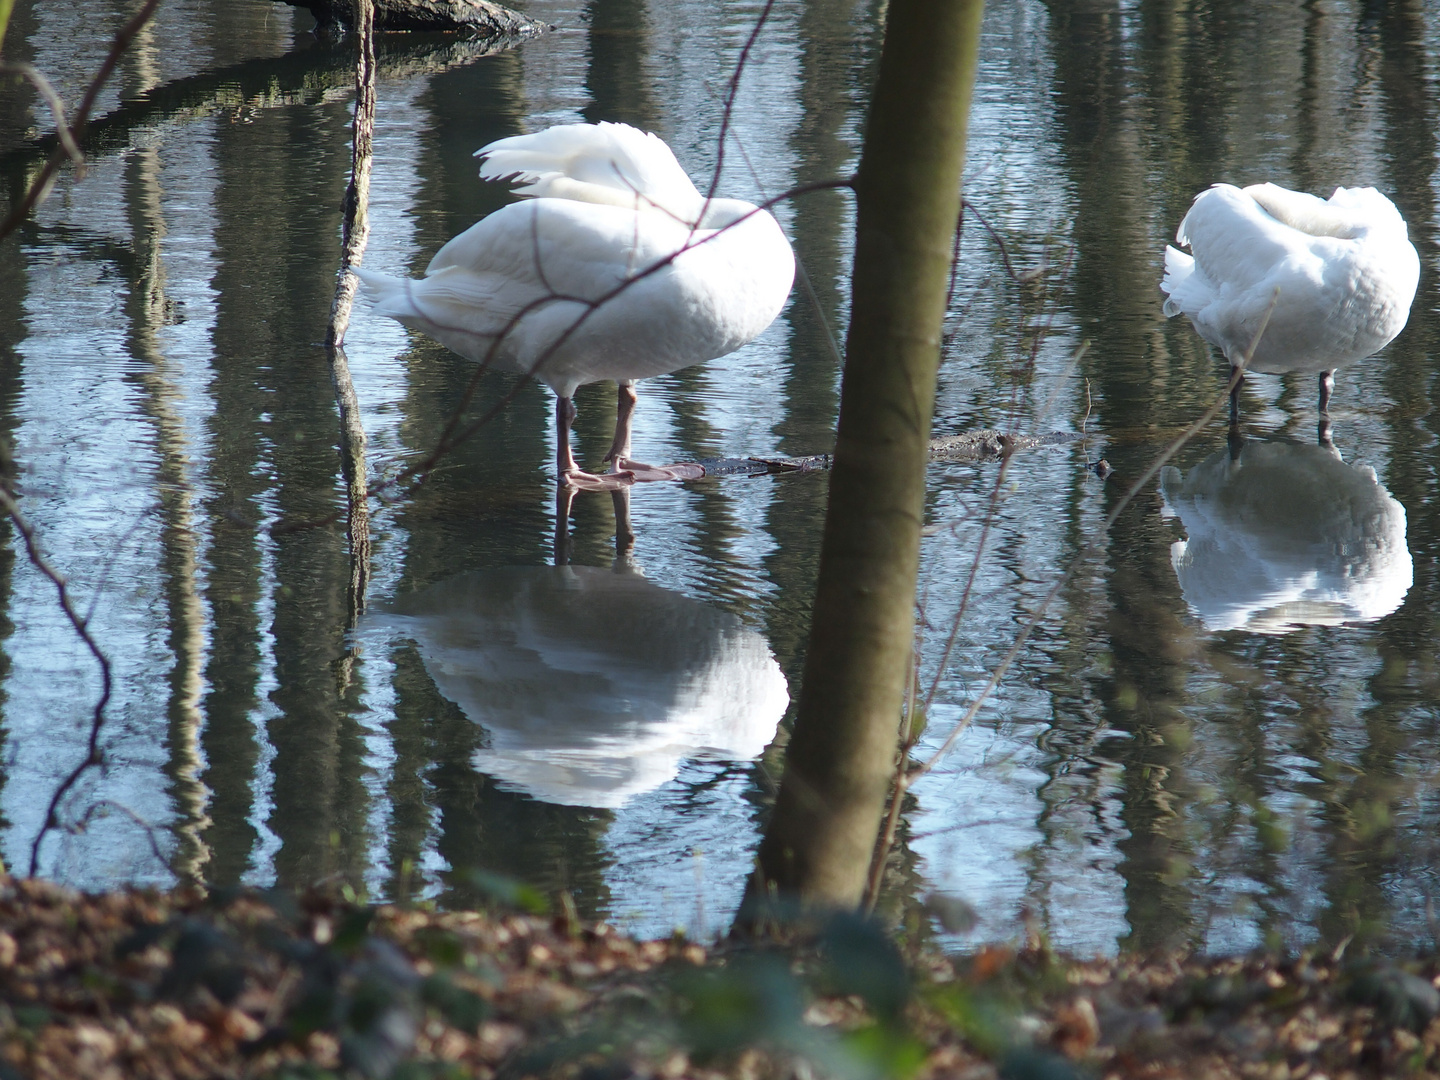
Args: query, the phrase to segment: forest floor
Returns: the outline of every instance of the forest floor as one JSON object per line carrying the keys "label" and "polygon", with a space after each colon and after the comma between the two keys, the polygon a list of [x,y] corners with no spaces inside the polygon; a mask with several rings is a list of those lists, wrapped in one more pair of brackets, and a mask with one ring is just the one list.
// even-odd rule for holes
{"label": "forest floor", "polygon": [[570,917],[358,905],[334,895],[125,891],[86,896],[43,881],[0,877],[0,1080],[241,1077],[572,1078],[886,1077],[1060,1080],[1082,1077],[1299,1080],[1440,1076],[1440,966],[1433,960],[1404,964],[1339,957],[1077,960],[1059,957],[1035,941],[951,958],[931,948],[906,951],[859,919],[835,919],[789,945],[699,944],[681,938],[644,942]]}

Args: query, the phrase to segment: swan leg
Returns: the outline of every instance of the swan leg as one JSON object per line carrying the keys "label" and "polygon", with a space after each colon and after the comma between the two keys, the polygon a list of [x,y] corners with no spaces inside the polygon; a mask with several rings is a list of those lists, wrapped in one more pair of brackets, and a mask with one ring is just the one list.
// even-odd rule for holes
{"label": "swan leg", "polygon": [[629,473],[636,482],[698,479],[704,476],[704,467],[691,463],[684,463],[667,466],[653,466],[631,459],[632,420],[638,397],[633,381],[617,381],[617,417],[614,438],[605,459],[611,466],[612,473]]}
{"label": "swan leg", "polygon": [[584,472],[575,460],[570,444],[570,433],[576,414],[576,408],[571,398],[557,396],[556,413],[558,484],[590,491],[613,491],[633,484],[637,478],[630,470],[619,469],[603,475],[597,475]]}
{"label": "swan leg", "polygon": [[1230,372],[1230,403],[1229,422],[1232,429],[1238,429],[1239,423],[1239,395],[1244,382],[1243,369],[1232,365]]}
{"label": "swan leg", "polygon": [[1319,385],[1319,398],[1318,411],[1322,417],[1328,415],[1328,407],[1334,388],[1334,369],[1320,372],[1318,381]]}
{"label": "swan leg", "polygon": [[556,487],[554,543],[554,565],[559,566],[568,565],[572,546],[569,528],[570,518],[577,489],[565,483],[558,483]]}
{"label": "swan leg", "polygon": [[617,415],[614,436],[611,447],[605,456],[604,461],[611,463],[613,468],[618,467],[613,463],[630,458],[633,414],[639,397],[632,381],[617,381]]}
{"label": "swan leg", "polygon": [[1230,460],[1234,463],[1239,461],[1246,443],[1245,438],[1237,425],[1232,425],[1227,435],[1227,446]]}
{"label": "swan leg", "polygon": [[635,544],[635,537],[630,518],[630,488],[625,488],[612,492],[613,505],[616,524],[615,539],[616,556],[614,567],[618,570],[630,568]]}

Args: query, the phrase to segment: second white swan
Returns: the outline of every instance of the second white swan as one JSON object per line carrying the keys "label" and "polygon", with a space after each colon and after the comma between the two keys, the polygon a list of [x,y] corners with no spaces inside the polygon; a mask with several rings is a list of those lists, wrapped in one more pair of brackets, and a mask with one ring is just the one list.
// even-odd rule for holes
{"label": "second white swan", "polygon": [[1163,309],[1166,317],[1184,313],[1203,337],[1223,351],[1232,368],[1231,423],[1238,424],[1238,390],[1244,371],[1318,373],[1320,414],[1327,414],[1335,370],[1374,354],[1396,337],[1405,326],[1418,283],[1419,260],[1402,217],[1392,202],[1374,188],[1338,188],[1329,200],[1266,183],[1243,188],[1220,183],[1199,194],[1177,230],[1177,243],[1191,248],[1190,255],[1167,245],[1161,290],[1167,294]]}

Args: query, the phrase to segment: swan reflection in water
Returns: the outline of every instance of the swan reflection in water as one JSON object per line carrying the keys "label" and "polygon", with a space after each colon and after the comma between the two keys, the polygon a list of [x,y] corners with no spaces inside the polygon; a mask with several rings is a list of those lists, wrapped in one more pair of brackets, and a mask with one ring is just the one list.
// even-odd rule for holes
{"label": "swan reflection in water", "polygon": [[[683,759],[746,760],[757,758],[771,741],[788,704],[787,683],[764,638],[735,616],[648,581],[623,552],[628,545],[628,491],[616,492],[619,556],[613,568],[565,565],[563,538],[557,541],[557,566],[497,568],[458,575],[398,601],[390,612],[373,618],[397,636],[413,639],[436,689],[488,733],[488,746],[475,756],[475,766],[508,788],[554,804],[613,808],[676,777]],[[557,519],[557,539],[566,531],[569,498],[561,496],[566,517]]]}
{"label": "swan reflection in water", "polygon": [[1403,506],[1379,483],[1373,468],[1346,464],[1333,446],[1253,441],[1216,453],[1182,475],[1174,466],[1162,470],[1160,484],[1168,516],[1179,516],[1189,537],[1172,544],[1171,558],[1186,602],[1209,630],[1243,629],[1278,635],[1305,625],[1331,625],[1372,621],[1397,609],[1413,582],[1413,564],[1406,542],[1406,518]]}

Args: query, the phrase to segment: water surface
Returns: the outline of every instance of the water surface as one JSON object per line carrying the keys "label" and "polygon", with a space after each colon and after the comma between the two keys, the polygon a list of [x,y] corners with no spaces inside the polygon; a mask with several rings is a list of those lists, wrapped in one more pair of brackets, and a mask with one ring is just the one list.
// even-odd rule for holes
{"label": "water surface", "polygon": [[[923,751],[938,749],[1064,573],[1064,581],[980,714],[913,793],[883,903],[914,923],[931,888],[963,895],[983,913],[969,941],[1012,937],[1031,916],[1061,945],[1087,951],[1189,944],[1220,950],[1360,937],[1397,950],[1427,937],[1437,861],[1435,483],[1436,8],[1432,5],[1000,2],[988,5],[964,193],[971,205],[947,333],[935,430],[1072,431],[1085,440],[996,463],[941,462],[931,466],[918,624],[924,686],[936,686]],[[517,875],[642,933],[715,932],[733,912],[780,769],[786,733],[727,741],[703,682],[645,682],[666,721],[556,732],[561,754],[658,762],[589,800],[495,763],[522,730],[493,712],[501,653],[472,646],[448,661],[405,606],[479,580],[555,580],[551,398],[531,385],[406,497],[376,503],[369,618],[351,619],[336,410],[323,351],[349,151],[349,53],[314,40],[302,14],[258,0],[215,6],[175,0],[127,57],[109,92],[86,176],[67,171],[33,221],[0,247],[0,421],[23,511],[114,667],[101,770],[87,772],[40,851],[42,872],[88,887],[135,882],[300,883],[339,873],[379,896],[473,902],[472,867]],[[1221,393],[1222,365],[1188,326],[1160,315],[1161,252],[1193,195],[1209,183],[1266,180],[1314,191],[1371,183],[1395,198],[1422,255],[1422,283],[1407,331],[1378,357],[1340,374],[1334,409],[1337,485],[1402,509],[1409,589],[1398,586],[1392,515],[1387,599],[1296,628],[1223,617],[1174,552],[1202,550],[1206,533],[1153,482],[1104,529],[1130,483]],[[525,8],[557,29],[495,56],[436,38],[384,46],[368,266],[418,274],[438,246],[510,197],[476,178],[472,151],[492,139],[557,123],[614,119],[659,132],[697,179],[716,166],[724,91],[760,5],[549,0]],[[744,686],[736,655],[799,686],[827,478],[809,475],[645,485],[631,496],[634,551],[617,553],[612,499],[581,494],[569,523],[574,580],[616,574],[709,644],[697,668]],[[780,206],[807,278],[763,337],[721,361],[642,384],[635,450],[650,459],[824,452],[833,440],[853,217],[847,197],[824,191]],[[779,0],[741,80],[720,190],[753,200],[854,170],[882,4]],[[100,676],[11,529],[1,567],[4,857],[23,870],[54,787],[82,756]],[[359,306],[347,343],[377,481],[428,453],[471,381],[469,363]],[[20,2],[4,49],[38,65],[72,101],[125,11],[95,2],[79,25],[69,10]],[[1251,460],[1314,461],[1314,381],[1254,376],[1245,390]],[[39,160],[29,142],[49,121],[22,93],[0,101],[6,183],[14,192]],[[579,393],[579,454],[594,463],[608,446],[614,390],[596,385]],[[1171,461],[1178,478],[1227,474],[1223,424],[1212,423]],[[517,606],[483,634],[504,640],[510,674],[543,653]],[[1313,501],[1277,521],[1281,547],[1337,543]],[[573,642],[561,667],[589,694],[614,661]],[[514,388],[502,375],[483,378],[468,415],[478,417]],[[554,698],[515,676],[504,693],[541,695],[530,718],[556,714]],[[479,705],[453,680],[464,665],[481,666]],[[1104,456],[1116,470],[1106,481],[1084,466]]]}

